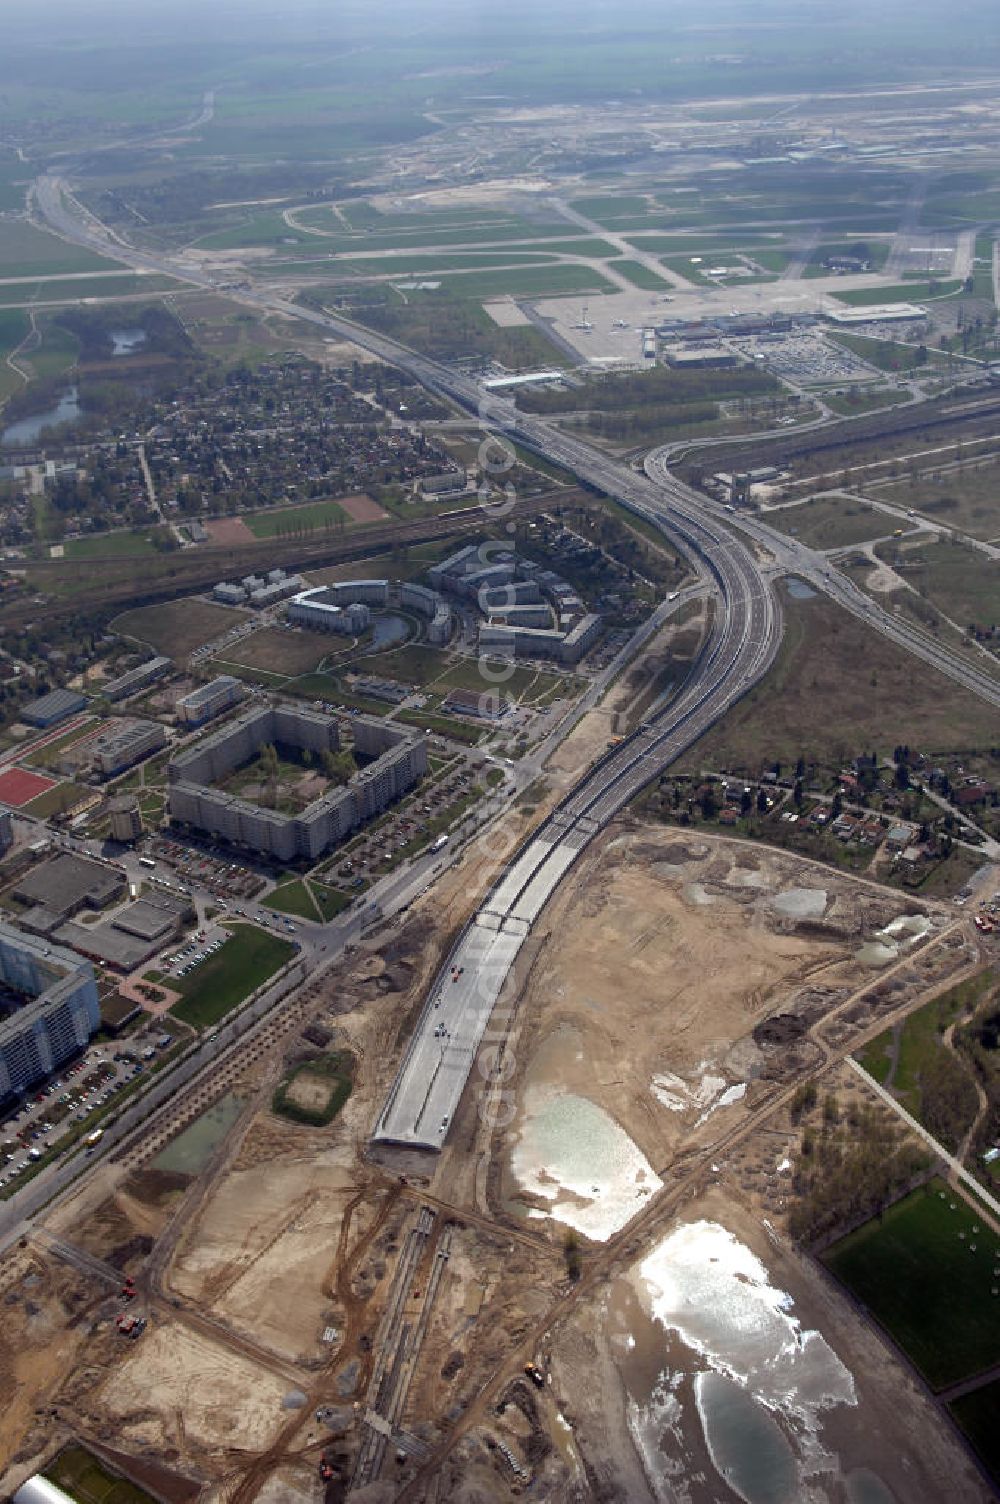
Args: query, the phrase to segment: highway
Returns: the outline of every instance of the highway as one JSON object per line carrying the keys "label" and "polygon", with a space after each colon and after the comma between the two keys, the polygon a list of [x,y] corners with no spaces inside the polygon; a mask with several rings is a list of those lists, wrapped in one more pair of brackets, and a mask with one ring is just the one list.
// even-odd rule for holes
{"label": "highway", "polygon": [[670,472],[668,451],[661,449],[653,451],[645,460],[645,472],[666,495],[699,506],[705,516],[726,521],[727,525],[744,533],[773,556],[772,573],[797,575],[867,624],[990,705],[1000,706],[1000,675],[991,674],[988,666],[981,668],[956,651],[941,644],[930,632],[885,610],[849,578],[836,569],[825,554],[772,527],[754,514],[727,512],[724,506],[692,490]]}
{"label": "highway", "polygon": [[[881,610],[819,556],[752,519],[736,518],[671,476],[661,453],[650,457],[644,474],[637,473],[542,419],[519,413],[512,402],[487,393],[471,378],[345,318],[303,307],[266,288],[226,289],[232,297],[261,311],[303,321],[354,343],[404,371],[428,389],[480,415],[485,430],[516,440],[595,486],[664,532],[715,588],[715,611],[708,637],[684,685],[672,701],[628,739],[608,752],[561,803],[513,860],[462,933],[429,992],[418,1023],[374,1131],[374,1140],[436,1150],[444,1143],[506,979],[539,914],[587,844],[631,798],[718,720],[768,671],[780,643],[783,622],[773,584],[776,575],[792,570],[990,704],[1000,704],[1000,683]],[[137,267],[208,287],[220,287],[219,279],[177,257],[140,252],[115,239],[71,197],[58,177],[41,177],[31,191],[35,210],[59,235]],[[496,1052],[485,1051],[481,1063],[487,1096],[496,1083],[488,1077],[501,1067]],[[749,546],[733,529],[734,524],[752,536]],[[498,1044],[505,1035],[501,1020],[494,1032]],[[764,543],[769,558],[752,545]]]}

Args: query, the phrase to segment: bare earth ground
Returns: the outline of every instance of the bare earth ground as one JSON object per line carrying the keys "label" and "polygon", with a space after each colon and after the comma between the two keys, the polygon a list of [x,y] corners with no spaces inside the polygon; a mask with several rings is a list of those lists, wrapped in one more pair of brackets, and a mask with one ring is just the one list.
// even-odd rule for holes
{"label": "bare earth ground", "polygon": [[[496,1130],[482,1124],[470,1094],[443,1156],[372,1160],[366,1138],[428,980],[496,861],[473,850],[398,927],[362,946],[306,994],[307,1011],[275,1020],[273,1041],[213,1089],[236,1091],[250,1106],[197,1178],[149,1170],[148,1160],[171,1130],[159,1130],[123,1164],[106,1163],[48,1218],[47,1232],[136,1277],[149,1329],[134,1345],[114,1333],[118,1289],[55,1257],[41,1240],[1,1260],[0,1456],[18,1464],[0,1478],[0,1491],[71,1435],[103,1442],[203,1481],[219,1503],[318,1501],[317,1456],[325,1448],[342,1480],[351,1477],[378,1332],[405,1244],[422,1204],[433,1211],[432,1230],[399,1316],[412,1333],[419,1327],[436,1247],[451,1240],[399,1421],[429,1452],[425,1462],[389,1460],[374,1497],[458,1502],[509,1498],[513,1475],[493,1443],[501,1440],[532,1474],[532,1497],[549,1501],[653,1499],[629,1425],[629,1391],[640,1359],[649,1371],[677,1347],[628,1300],[634,1266],[676,1224],[653,1203],[617,1242],[583,1247],[585,1281],[577,1292],[566,1278],[562,1227],[520,1192],[510,1164],[531,1089],[549,1084],[590,1099],[623,1128],[664,1181],[664,1198],[683,1187],[677,1217],[718,1219],[767,1263],[774,1287],[790,1292],[803,1326],[819,1328],[854,1375],[862,1403],[827,1415],[821,1440],[849,1466],[873,1465],[904,1504],[985,1498],[959,1445],[892,1356],[811,1261],[794,1252],[782,1228],[789,1181],[778,1169],[797,1136],[786,1115],[756,1121],[806,1063],[968,961],[971,951],[952,915],[767,848],[624,822],[582,858],[575,877],[546,913],[513,984],[512,1123]],[[312,1129],[274,1116],[270,1098],[285,1063],[308,1058],[302,1027],[310,1018],[356,1058],[355,1092],[330,1128]],[[853,958],[861,942],[903,909],[928,912],[933,936],[883,973],[866,972]],[[693,1406],[687,1403],[673,1443],[690,1504],[731,1497],[709,1463]],[[553,1375],[541,1393],[519,1371],[533,1353]],[[806,892],[811,919],[780,912],[774,899]],[[709,1112],[723,1084],[746,1083],[743,1100]],[[631,1357],[620,1339],[623,1310],[635,1320]]]}
{"label": "bare earth ground", "polygon": [[358,494],[345,497],[336,497],[337,502],[354,522],[370,522],[384,520],[390,514],[369,496],[365,494]]}
{"label": "bare earth ground", "polygon": [[226,546],[241,545],[255,542],[257,538],[241,518],[232,517],[207,520],[205,526],[213,543]]}

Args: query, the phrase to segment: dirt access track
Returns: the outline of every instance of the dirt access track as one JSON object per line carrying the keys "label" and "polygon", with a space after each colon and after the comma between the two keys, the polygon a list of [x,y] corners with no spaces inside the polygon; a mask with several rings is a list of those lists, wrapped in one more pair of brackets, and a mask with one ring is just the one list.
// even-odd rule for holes
{"label": "dirt access track", "polygon": [[[372,1376],[402,1330],[419,1336],[400,1395],[398,1423],[412,1440],[402,1463],[390,1445],[377,1497],[481,1501],[506,1498],[518,1480],[499,1442],[532,1478],[533,1497],[553,1501],[654,1499],[629,1420],[629,1382],[607,1303],[639,1260],[714,1184],[725,1185],[725,1205],[704,1205],[762,1258],[781,1246],[775,1281],[865,1383],[864,1405],[836,1412],[837,1451],[860,1460],[869,1414],[877,1414],[885,1450],[905,1459],[923,1434],[931,1479],[970,1477],[964,1455],[933,1411],[895,1405],[904,1373],[783,1234],[781,1207],[758,1196],[732,1143],[824,1056],[817,1029],[832,1017],[856,1032],[918,984],[968,961],[953,913],[761,846],[622,820],[590,850],[545,913],[501,1002],[512,1014],[504,1077],[511,1112],[492,1122],[469,1093],[443,1155],[393,1164],[372,1161],[366,1139],[430,977],[489,874],[472,852],[398,928],[359,948],[274,1020],[271,1041],[217,1084],[244,1104],[235,1125],[196,1174],[167,1173],[141,1161],[106,1165],[48,1217],[47,1236],[73,1244],[86,1262],[71,1268],[40,1241],[0,1262],[10,1293],[1,1340],[8,1408],[0,1422],[0,1443],[22,1473],[70,1435],[101,1441],[224,1491],[228,1504],[320,1498],[317,1458],[325,1450],[340,1481],[328,1498],[341,1498],[364,1442]],[[568,1279],[563,1212],[520,1182],[513,1166],[539,1093],[586,1098],[640,1151],[663,1186],[634,1221],[604,1243],[580,1239],[583,1279]],[[355,1090],[333,1125],[314,1129],[275,1116],[272,1092],[285,1071],[319,1049],[351,1050],[356,1062]],[[883,974],[864,969],[857,950],[901,911],[927,915],[929,933]],[[676,1445],[691,1504],[720,1497],[689,1400]],[[115,1334],[118,1271],[133,1273],[150,1327],[135,1345]],[[521,1368],[534,1355],[554,1376],[542,1393],[526,1382]],[[652,1366],[670,1344],[635,1321]],[[897,1504],[939,1504],[923,1476]],[[757,1158],[782,1156],[791,1138],[784,1121]],[[421,1219],[429,1218],[426,1244],[400,1280]],[[561,1174],[556,1144],[547,1168],[554,1184]]]}

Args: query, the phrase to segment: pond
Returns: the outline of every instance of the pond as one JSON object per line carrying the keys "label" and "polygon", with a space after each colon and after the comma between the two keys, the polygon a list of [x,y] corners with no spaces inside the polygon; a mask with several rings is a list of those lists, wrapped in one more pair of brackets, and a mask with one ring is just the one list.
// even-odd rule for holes
{"label": "pond", "polygon": [[35,444],[44,428],[74,420],[79,416],[80,410],[77,387],[73,386],[61,396],[55,405],[38,414],[29,415],[9,425],[0,436],[0,444],[7,447],[21,447]]}
{"label": "pond", "polygon": [[110,336],[112,343],[112,356],[116,357],[129,355],[144,345],[147,341],[147,335],[145,330],[141,328],[133,328],[123,330],[111,331]]}
{"label": "pond", "polygon": [[167,1144],[151,1162],[152,1169],[196,1176],[207,1164],[213,1152],[235,1124],[244,1107],[243,1098],[227,1093]]}
{"label": "pond", "polygon": [[379,615],[373,619],[372,649],[382,649],[404,641],[410,635],[410,626],[403,617],[391,613]]}

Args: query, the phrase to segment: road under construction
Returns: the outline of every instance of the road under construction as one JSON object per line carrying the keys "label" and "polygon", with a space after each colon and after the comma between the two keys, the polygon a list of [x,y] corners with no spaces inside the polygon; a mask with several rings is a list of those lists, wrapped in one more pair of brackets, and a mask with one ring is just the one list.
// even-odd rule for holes
{"label": "road under construction", "polygon": [[[497,445],[515,440],[568,470],[658,528],[689,559],[715,594],[715,608],[706,640],[677,696],[663,709],[599,761],[520,850],[467,925],[434,982],[372,1137],[377,1141],[436,1151],[444,1143],[476,1060],[501,989],[538,916],[583,849],[642,788],[666,768],[766,674],[779,648],[783,624],[774,581],[793,571],[879,631],[991,705],[1000,705],[1000,681],[878,607],[833,568],[827,559],[747,519],[733,517],[671,474],[662,455],[652,457],[641,474],[545,420],[521,414],[512,401],[485,391],[476,380],[339,315],[300,305],[267,288],[247,288],[228,294],[260,311],[307,323],[357,345],[410,375],[428,390],[476,414]],[[31,193],[35,211],[59,235],[143,270],[176,277],[200,287],[218,289],[220,278],[165,254],[138,251],[116,239],[74,199],[62,178],[39,177]],[[484,1092],[491,1092],[491,1052],[484,1052]]]}

